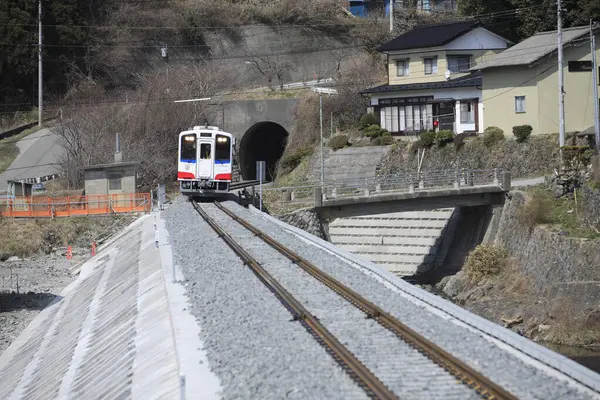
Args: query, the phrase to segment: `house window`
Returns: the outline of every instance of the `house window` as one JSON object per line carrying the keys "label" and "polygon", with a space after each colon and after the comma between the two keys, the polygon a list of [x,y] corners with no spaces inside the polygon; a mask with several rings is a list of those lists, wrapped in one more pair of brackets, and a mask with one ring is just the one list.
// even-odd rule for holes
{"label": "house window", "polygon": [[468,72],[470,68],[470,56],[448,56],[448,68],[451,73],[457,73]]}
{"label": "house window", "polygon": [[401,60],[396,60],[396,66],[397,76],[408,76],[409,74],[409,61],[408,59],[405,59]]}
{"label": "house window", "polygon": [[463,124],[470,124],[475,122],[474,119],[474,104],[471,100],[466,102],[461,102],[460,107],[460,122]]}
{"label": "house window", "polygon": [[433,108],[432,104],[414,104],[414,105],[383,107],[380,110],[380,121],[381,127],[391,132],[399,132],[412,131],[433,130]]}
{"label": "house window", "polygon": [[427,57],[429,58],[424,58],[423,62],[424,64],[424,73],[427,75],[431,74],[435,74],[438,72],[437,65],[437,57]]}
{"label": "house window", "polygon": [[525,113],[526,111],[526,103],[525,96],[516,96],[515,99],[515,113]]}
{"label": "house window", "polygon": [[108,173],[109,189],[111,191],[121,190],[122,188],[122,177],[121,173]]}

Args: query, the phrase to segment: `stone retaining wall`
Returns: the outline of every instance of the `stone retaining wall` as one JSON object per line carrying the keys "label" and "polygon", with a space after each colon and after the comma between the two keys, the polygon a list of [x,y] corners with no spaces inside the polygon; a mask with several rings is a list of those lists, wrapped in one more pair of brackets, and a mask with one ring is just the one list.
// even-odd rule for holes
{"label": "stone retaining wall", "polygon": [[282,221],[305,231],[324,240],[325,238],[320,221],[314,209],[315,208],[307,208],[299,210],[277,217]]}
{"label": "stone retaining wall", "polygon": [[[582,209],[583,219],[585,223],[600,230],[600,188],[593,188],[587,185],[583,185],[581,192],[582,194]],[[600,266],[600,259],[598,263]]]}
{"label": "stone retaining wall", "polygon": [[540,294],[546,294],[558,296],[566,296],[574,301],[583,301],[597,305],[600,301],[600,248],[598,240],[594,240],[575,238],[549,231],[540,225],[531,229],[521,224],[518,219],[518,211],[526,201],[525,192],[510,192],[504,207],[496,239],[496,244],[505,247],[508,251],[514,263],[515,267],[531,278],[532,289]]}

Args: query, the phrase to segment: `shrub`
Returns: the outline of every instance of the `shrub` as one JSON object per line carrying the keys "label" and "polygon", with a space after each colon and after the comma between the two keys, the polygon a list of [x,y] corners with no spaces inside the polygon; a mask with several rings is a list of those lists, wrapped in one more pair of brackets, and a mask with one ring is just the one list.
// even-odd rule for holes
{"label": "shrub", "polygon": [[563,161],[565,165],[575,168],[579,168],[584,167],[590,164],[593,154],[593,150],[588,146],[563,146]]}
{"label": "shrub", "polygon": [[463,269],[467,277],[472,281],[478,281],[484,278],[496,275],[505,267],[509,255],[505,249],[491,245],[479,245],[469,253]]}
{"label": "shrub", "polygon": [[425,147],[431,147],[435,142],[436,137],[436,133],[427,131],[425,132],[421,132],[419,136],[420,136],[420,140],[422,145]]}
{"label": "shrub", "polygon": [[442,147],[444,146],[448,143],[452,141],[453,141],[455,136],[453,131],[448,130],[441,130],[436,133],[435,138],[435,143],[438,147]]}
{"label": "shrub", "polygon": [[384,134],[381,138],[379,138],[380,145],[390,145],[394,143],[394,138],[390,135],[389,134],[387,135]]}
{"label": "shrub", "polygon": [[281,173],[286,174],[290,172],[296,168],[302,161],[306,157],[312,154],[314,148],[303,148],[295,151],[283,157],[281,161]]}
{"label": "shrub", "polygon": [[336,135],[330,138],[329,142],[329,146],[334,150],[340,149],[346,147],[349,143],[349,138],[347,135],[341,134],[340,135]]}
{"label": "shrub", "polygon": [[359,126],[363,129],[371,125],[375,125],[378,123],[377,118],[372,114],[369,113],[362,115],[359,121]]}
{"label": "shrub", "polygon": [[365,130],[365,135],[370,138],[373,139],[383,136],[387,131],[388,135],[389,133],[387,130],[383,129],[378,125],[369,125]]}
{"label": "shrub", "polygon": [[384,130],[382,134],[382,137],[391,137],[391,133],[389,131],[385,130]]}
{"label": "shrub", "polygon": [[483,140],[483,144],[489,148],[493,146],[497,143],[505,139],[504,132],[503,130],[497,127],[492,126],[484,129]]}
{"label": "shrub", "polygon": [[514,126],[512,129],[513,133],[516,138],[517,142],[521,143],[526,141],[528,139],[532,132],[532,127],[529,125],[522,125],[518,126]]}
{"label": "shrub", "polygon": [[420,139],[411,144],[410,151],[413,153],[417,153],[417,151],[421,149],[426,147],[425,145],[424,147],[423,141]]}
{"label": "shrub", "polygon": [[460,150],[464,145],[465,143],[465,139],[467,135],[463,133],[456,135],[455,136],[453,140],[456,150]]}
{"label": "shrub", "polygon": [[517,211],[517,218],[521,224],[529,228],[533,228],[535,225],[549,223],[551,222],[551,214],[554,207],[554,202],[549,191],[544,189],[536,189],[531,194],[531,198]]}

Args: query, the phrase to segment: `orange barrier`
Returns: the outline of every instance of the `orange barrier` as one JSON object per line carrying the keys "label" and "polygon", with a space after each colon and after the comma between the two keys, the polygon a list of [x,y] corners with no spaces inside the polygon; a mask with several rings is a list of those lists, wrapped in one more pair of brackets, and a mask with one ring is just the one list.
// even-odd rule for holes
{"label": "orange barrier", "polygon": [[133,193],[131,194],[95,195],[60,197],[43,197],[39,196],[31,197],[19,197],[0,200],[0,215],[3,217],[65,217],[78,216],[101,215],[118,213],[143,212],[149,212],[151,209],[150,193]]}

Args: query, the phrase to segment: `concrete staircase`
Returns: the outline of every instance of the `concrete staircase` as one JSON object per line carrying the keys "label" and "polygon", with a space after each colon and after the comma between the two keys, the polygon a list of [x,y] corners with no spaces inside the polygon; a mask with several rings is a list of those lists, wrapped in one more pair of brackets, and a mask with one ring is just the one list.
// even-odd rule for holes
{"label": "concrete staircase", "polygon": [[[358,178],[375,177],[378,169],[384,157],[390,150],[392,146],[371,146],[369,147],[350,147],[334,151],[329,148],[324,148],[324,168],[326,181],[335,180],[337,181]],[[318,181],[320,178],[320,151],[315,151],[311,160],[312,168],[312,179]]]}
{"label": "concrete staircase", "polygon": [[451,208],[426,211],[404,212],[336,219],[329,224],[329,235],[332,243],[350,252],[384,267],[391,272],[402,276],[411,275],[428,269],[436,254],[440,239],[455,209]]}

